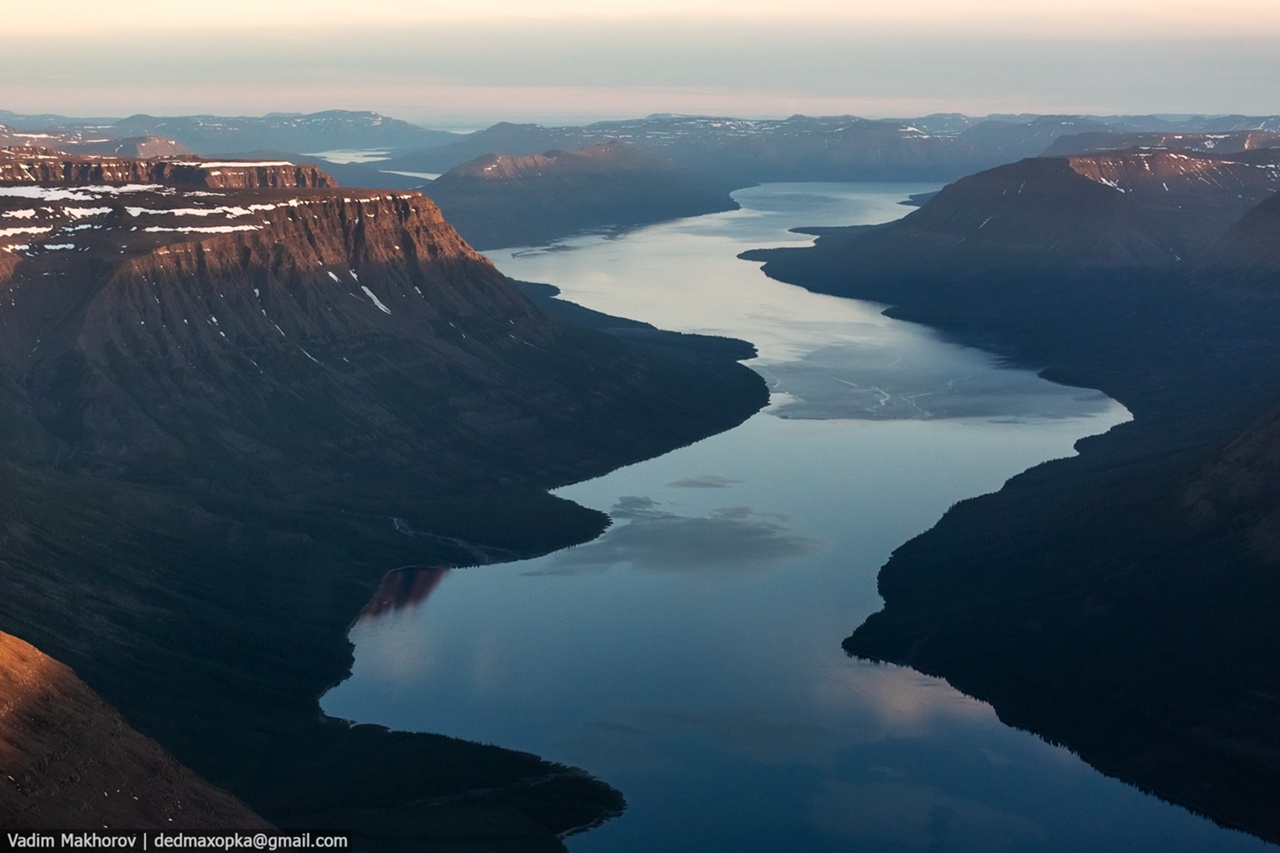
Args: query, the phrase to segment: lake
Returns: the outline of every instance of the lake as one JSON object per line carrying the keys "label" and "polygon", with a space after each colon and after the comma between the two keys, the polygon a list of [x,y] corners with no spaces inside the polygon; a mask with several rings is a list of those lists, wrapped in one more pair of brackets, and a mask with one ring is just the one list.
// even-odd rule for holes
{"label": "lake", "polygon": [[839,642],[880,605],[875,576],[894,548],[931,526],[955,501],[998,489],[1007,478],[1040,462],[1072,454],[1074,442],[1129,419],[1124,408],[1094,390],[1063,387],[920,326],[887,319],[876,305],[815,294],[765,278],[757,264],[736,259],[743,250],[808,242],[789,227],[887,222],[911,211],[898,202],[933,185],[771,184],[734,193],[742,209],[612,234],[581,235],[553,246],[489,252],[498,267],[515,278],[553,283],[574,303],[676,330],[735,336],[755,343],[760,356],[749,364],[770,382],[772,405],[734,430],[556,493],[610,514],[614,525],[595,541],[533,560],[474,568],[395,573],[350,635],[356,647],[353,675],[322,698],[323,711],[336,717],[499,744],[583,768],[619,788],[629,800],[625,815],[567,841],[571,851],[882,851],[1275,850],[1098,774],[1068,751],[1002,725],[991,708],[911,669],[849,660]]}

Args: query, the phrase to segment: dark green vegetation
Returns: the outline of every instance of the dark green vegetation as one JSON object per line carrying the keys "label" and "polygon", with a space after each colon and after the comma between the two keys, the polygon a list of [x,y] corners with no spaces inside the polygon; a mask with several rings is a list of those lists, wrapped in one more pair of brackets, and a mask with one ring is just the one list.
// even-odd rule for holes
{"label": "dark green vegetation", "polygon": [[[33,210],[20,220],[55,229],[41,241],[74,240],[81,252],[30,248],[0,252],[4,336],[0,354],[0,627],[67,664],[143,733],[280,826],[349,827],[369,850],[557,850],[560,835],[618,813],[622,795],[579,771],[494,747],[325,720],[316,701],[352,664],[346,630],[387,571],[403,565],[472,564],[480,554],[503,557],[544,552],[591,538],[608,523],[604,516],[547,495],[545,490],[684,444],[742,421],[768,399],[762,380],[723,352],[619,339],[549,319],[460,239],[421,195],[296,189],[254,192],[138,193],[63,202],[0,198],[5,210]],[[208,208],[198,226],[251,225],[233,234],[191,233],[192,207]]]}
{"label": "dark green vegetation", "polygon": [[[898,224],[821,236],[815,248],[757,253],[769,274],[820,291],[890,303],[893,315],[929,323],[966,339],[1045,363],[1051,379],[1104,390],[1132,410],[1135,421],[1079,444],[1079,457],[1048,463],[1014,478],[1000,492],[957,504],[933,529],[899,548],[879,576],[885,606],[844,642],[851,655],[907,664],[992,703],[1003,720],[1071,747],[1098,768],[1232,825],[1280,841],[1280,523],[1280,429],[1276,413],[1280,399],[1280,199],[1262,182],[1249,185],[1266,199],[1247,212],[1233,174],[1276,174],[1271,166],[1243,170],[1212,156],[1183,161],[1194,181],[1171,203],[1145,167],[1105,172],[1125,158],[1027,161],[961,180]],[[1249,154],[1274,164],[1276,151]]]}

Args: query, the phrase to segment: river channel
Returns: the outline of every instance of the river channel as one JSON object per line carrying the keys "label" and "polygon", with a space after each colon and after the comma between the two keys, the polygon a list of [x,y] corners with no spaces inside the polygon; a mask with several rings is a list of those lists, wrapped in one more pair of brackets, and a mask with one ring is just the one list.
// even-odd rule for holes
{"label": "river channel", "polygon": [[670,329],[733,336],[754,342],[760,356],[749,364],[771,384],[772,404],[737,429],[556,493],[612,515],[614,525],[594,542],[528,561],[400,576],[402,599],[353,625],[353,676],[322,698],[323,710],[336,717],[499,744],[583,768],[622,790],[629,803],[624,816],[567,841],[572,851],[1156,851],[1275,850],[1098,774],[1067,750],[1001,724],[991,708],[913,670],[849,660],[839,642],[880,605],[875,576],[894,548],[931,526],[955,501],[998,489],[1007,478],[1042,461],[1073,454],[1073,442],[1129,419],[1123,407],[1095,391],[1055,385],[987,353],[959,345],[922,326],[886,319],[877,305],[819,295],[767,279],[742,250],[808,242],[790,227],[880,223],[909,213],[902,199],[937,187],[897,184],[771,184],[736,192],[741,209],[609,235],[585,235],[551,246],[489,252],[499,269],[517,279],[553,283],[572,302]]}

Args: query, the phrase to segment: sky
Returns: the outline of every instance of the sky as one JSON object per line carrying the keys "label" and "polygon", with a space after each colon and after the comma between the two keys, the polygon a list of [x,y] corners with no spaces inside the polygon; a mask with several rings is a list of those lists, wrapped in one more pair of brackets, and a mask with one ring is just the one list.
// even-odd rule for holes
{"label": "sky", "polygon": [[845,114],[904,118],[936,112],[1137,113],[1280,113],[1280,0],[1130,0],[876,0],[733,0],[424,0],[229,0],[204,4],[178,4],[147,0],[61,0],[56,15],[9,16],[0,37],[0,110],[85,116],[212,114],[238,115],[365,108],[430,126],[454,129],[482,127],[499,120],[569,123],[663,112],[762,117]]}

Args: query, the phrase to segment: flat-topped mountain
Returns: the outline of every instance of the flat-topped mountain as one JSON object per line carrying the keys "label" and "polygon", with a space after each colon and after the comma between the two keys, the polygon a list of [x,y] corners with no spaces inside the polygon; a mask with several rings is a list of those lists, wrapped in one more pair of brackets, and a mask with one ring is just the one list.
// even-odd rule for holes
{"label": "flat-topped mountain", "polygon": [[71,154],[58,150],[32,146],[9,146],[0,149],[0,184],[63,184],[82,185],[152,183],[195,188],[249,189],[272,187],[279,188],[309,188],[335,186],[333,179],[313,165],[299,165],[283,160],[259,161],[221,161],[167,157],[153,157],[142,159],[136,157],[87,154]]}
{"label": "flat-topped mountain", "polygon": [[519,156],[488,155],[449,170],[425,190],[442,209],[450,222],[474,245],[481,249],[537,243],[575,231],[602,226],[626,226],[736,208],[726,183],[704,177],[650,151],[612,140],[580,149]]}
{"label": "flat-topped mountain", "polygon": [[1178,264],[1209,248],[1251,207],[1280,191],[1280,148],[1232,154],[1140,149],[1057,158],[1032,158],[969,176],[946,187],[919,210],[892,224],[845,240],[841,249],[833,237],[823,251],[846,253],[845,264],[867,276],[929,270],[979,275],[989,270],[1096,269]]}
{"label": "flat-topped mountain", "polygon": [[549,487],[592,476],[737,424],[768,401],[762,380],[721,349],[685,345],[679,335],[632,342],[549,318],[457,234],[430,200],[418,193],[339,189],[325,176],[288,164],[47,156],[57,182],[35,183],[27,173],[0,187],[0,581],[0,625],[69,664],[133,724],[192,768],[281,826],[350,828],[360,839],[508,850],[559,850],[558,836],[619,812],[621,795],[579,771],[501,749],[324,720],[315,699],[351,666],[346,629],[390,569],[406,565],[463,565],[564,547],[600,532],[608,518],[545,494]]}
{"label": "flat-topped mountain", "polygon": [[45,132],[23,132],[0,125],[0,146],[55,149],[59,151],[73,154],[106,155],[141,158],[181,156],[192,156],[194,152],[174,140],[154,135],[143,135],[127,137],[76,130]]}
{"label": "flat-topped mountain", "polygon": [[1165,149],[1225,154],[1232,154],[1259,149],[1280,147],[1280,131],[1255,129],[1213,133],[1150,132],[1142,133],[1108,129],[1108,130],[1059,136],[1040,156],[1064,156],[1095,153],[1101,151],[1132,149]]}
{"label": "flat-topped mountain", "polygon": [[[58,140],[45,139],[44,143],[65,149],[79,140],[104,140],[140,137],[163,137],[203,155],[220,155],[262,149],[308,152],[334,149],[423,147],[456,141],[458,134],[433,130],[368,111],[329,110],[310,114],[276,113],[256,117],[199,115],[159,117],[141,114],[122,119],[75,119],[52,115],[26,116],[0,111],[0,122],[23,134],[45,134]],[[93,153],[122,153],[103,149]]]}
{"label": "flat-topped mountain", "polygon": [[158,744],[136,732],[68,668],[18,638],[0,632],[0,757],[8,782],[0,787],[0,826],[7,830],[114,829],[225,830],[247,831],[270,826],[226,792],[215,788],[181,765]]}
{"label": "flat-topped mountain", "polygon": [[550,150],[574,149],[614,140],[651,150],[689,169],[742,186],[764,181],[815,180],[951,180],[1004,163],[1041,154],[1059,138],[1090,134],[1134,133],[1183,134],[1275,130],[1270,118],[1233,117],[1226,123],[1198,117],[1175,122],[1155,117],[1028,116],[995,116],[972,118],[953,113],[903,119],[869,119],[853,116],[792,116],[785,119],[739,119],[730,117],[654,115],[641,119],[599,122],[579,127],[547,127],[531,124],[502,123],[447,144],[416,151],[398,151],[381,166],[388,169],[440,173],[484,155],[522,156]]}

